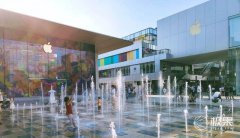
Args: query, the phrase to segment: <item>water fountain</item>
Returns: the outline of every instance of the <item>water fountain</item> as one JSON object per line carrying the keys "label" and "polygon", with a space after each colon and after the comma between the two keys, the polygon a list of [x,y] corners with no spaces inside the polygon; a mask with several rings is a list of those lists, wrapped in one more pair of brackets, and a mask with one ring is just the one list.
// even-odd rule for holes
{"label": "water fountain", "polygon": [[19,104],[17,102],[17,118],[18,116],[19,108]]}
{"label": "water fountain", "polygon": [[111,134],[112,138],[117,138],[117,134],[115,129],[115,125],[114,122],[111,122],[109,126],[111,131]]}
{"label": "water fountain", "polygon": [[101,93],[101,102],[102,100],[101,107],[101,113],[103,117],[104,106],[104,102],[105,100],[104,97],[104,85],[103,85]]}
{"label": "water fountain", "polygon": [[30,105],[30,111],[31,117],[30,115],[31,118],[31,122],[32,120],[32,102]]}
{"label": "water fountain", "polygon": [[149,99],[149,95],[148,82],[148,77],[147,75],[145,79],[146,83],[145,81],[145,86],[146,100],[147,111],[148,121],[148,125],[149,123],[149,107],[150,109],[149,105],[150,107],[149,102],[150,102]]}
{"label": "water fountain", "polygon": [[122,119],[122,108],[123,110],[122,103],[122,95],[123,97],[122,90],[122,75],[121,71],[118,71],[117,74],[117,81],[116,79],[117,83],[117,97],[118,95],[117,100],[118,98],[116,105],[118,105],[118,109],[117,107],[118,111],[118,131],[120,131]]}
{"label": "water fountain", "polygon": [[185,82],[185,101],[186,109],[188,109],[188,82]]}
{"label": "water fountain", "polygon": [[202,98],[202,87],[201,80],[199,80],[199,98],[200,106],[199,104],[200,108],[200,112],[201,112]]}
{"label": "water fountain", "polygon": [[62,83],[61,88],[61,100],[60,113],[64,114],[63,113],[64,100],[64,85]]}
{"label": "water fountain", "polygon": [[212,89],[210,83],[208,87],[209,87],[209,99],[211,103],[212,95]]}
{"label": "water fountain", "polygon": [[42,107],[44,111],[44,96],[43,83],[41,81],[41,88],[42,100]]}
{"label": "water fountain", "polygon": [[82,83],[82,88],[81,86],[82,91],[81,89],[82,95],[82,104],[85,105],[86,105],[86,103],[85,98],[86,94],[84,90],[84,83]]}
{"label": "water fountain", "polygon": [[35,106],[36,110],[38,107],[38,102],[36,101]]}
{"label": "water fountain", "polygon": [[87,85],[87,81],[86,80],[85,88],[86,94],[86,98],[85,96],[86,100],[86,111],[88,114],[88,105],[89,101],[88,103],[89,97]]}
{"label": "water fountain", "polygon": [[169,108],[170,110],[171,102],[171,89],[170,76],[168,76],[167,83],[167,87],[168,101]]}
{"label": "water fountain", "polygon": [[177,79],[175,75],[174,80],[174,92],[175,104],[178,103],[177,94]]}
{"label": "water fountain", "polygon": [[24,102],[23,107],[23,117],[25,113],[25,106],[26,106]]}
{"label": "water fountain", "polygon": [[80,119],[78,115],[77,116],[77,132],[78,138],[80,137]]}
{"label": "water fountain", "polygon": [[231,101],[231,105],[232,117],[233,118],[234,111],[234,107],[233,98]]}
{"label": "water fountain", "polygon": [[[106,111],[108,114],[109,107],[109,103],[112,103],[111,102],[110,99],[112,99],[108,97],[111,97],[109,91],[109,85],[110,84],[106,83],[106,110],[108,111]],[[109,102],[109,101],[110,101],[110,102]]]}
{"label": "water fountain", "polygon": [[207,130],[208,122],[208,106],[206,104],[205,109],[205,120],[206,128]]}
{"label": "water fountain", "polygon": [[185,132],[188,133],[189,132],[188,129],[188,122],[187,118],[188,110],[186,109],[184,110],[185,124]]}
{"label": "water fountain", "polygon": [[76,81],[76,84],[74,96],[74,111],[77,116],[78,113],[78,103],[77,99],[78,97],[78,84]]}
{"label": "water fountain", "polygon": [[219,106],[220,110],[220,116],[219,114],[220,119],[220,123],[219,121],[221,129],[221,134],[223,131],[223,126],[222,128],[223,124],[222,126],[223,116],[222,109],[222,105]]}
{"label": "water fountain", "polygon": [[157,132],[158,138],[160,138],[160,118],[161,114],[157,114],[157,120],[156,125],[158,133]]}
{"label": "water fountain", "polygon": [[[56,133],[58,134],[59,129],[58,124],[58,115],[59,117],[58,113],[58,111],[55,118],[56,124]],[[57,136],[58,138],[58,135]]]}
{"label": "water fountain", "polygon": [[141,78],[141,99],[140,103],[141,101],[142,114],[143,118],[143,122],[145,122],[144,116],[145,114],[145,108],[144,110],[145,106],[144,108],[145,103],[143,102],[145,102],[145,98],[144,87],[144,77],[142,73]]}
{"label": "water fountain", "polygon": [[66,81],[64,92],[64,97],[68,96],[67,95],[67,83]]}
{"label": "water fountain", "polygon": [[92,75],[91,80],[91,87],[92,99],[92,103],[93,115],[94,123],[95,121],[95,87],[93,77]]}
{"label": "water fountain", "polygon": [[51,104],[55,104],[56,103],[55,94],[55,92],[57,91],[53,90],[53,86],[51,84],[51,90],[47,91],[50,93],[49,102]]}

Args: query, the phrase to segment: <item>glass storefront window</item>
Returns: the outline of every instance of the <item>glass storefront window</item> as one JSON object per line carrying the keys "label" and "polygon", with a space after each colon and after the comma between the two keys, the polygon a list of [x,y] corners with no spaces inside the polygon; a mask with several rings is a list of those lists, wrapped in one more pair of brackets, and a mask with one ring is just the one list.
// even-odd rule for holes
{"label": "glass storefront window", "polygon": [[230,39],[229,37],[230,43],[230,47],[233,47],[240,46],[240,16],[234,18],[230,18],[229,22],[230,32]]}
{"label": "glass storefront window", "polygon": [[140,64],[140,72],[144,74],[147,73],[154,73],[155,71],[155,63],[153,62],[150,62],[146,63]]}
{"label": "glass storefront window", "polygon": [[[86,83],[90,84],[90,80],[91,76],[95,76],[95,46],[89,44],[78,42],[73,42],[56,38],[48,38],[44,36],[39,35],[31,34],[24,32],[0,28],[0,58],[0,80],[0,89],[4,89],[9,96],[17,97],[26,96],[41,96],[41,83],[43,84],[44,94],[46,96],[50,94],[48,92],[53,85],[53,89],[57,90],[57,95],[59,94],[61,85],[67,83],[67,86],[69,94],[74,90],[76,82],[78,82],[80,87]],[[52,48],[52,52],[46,53],[43,48],[43,45],[48,43],[50,41]],[[2,38],[4,33],[4,39]]]}

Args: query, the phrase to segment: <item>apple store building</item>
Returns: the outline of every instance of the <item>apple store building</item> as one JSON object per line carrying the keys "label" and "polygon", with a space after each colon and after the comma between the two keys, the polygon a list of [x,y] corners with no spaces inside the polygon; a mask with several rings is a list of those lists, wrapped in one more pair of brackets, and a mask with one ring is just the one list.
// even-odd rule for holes
{"label": "apple store building", "polygon": [[57,91],[61,91],[61,86],[67,87],[67,91],[70,95],[75,89],[77,84],[79,92],[77,93],[81,94],[83,88],[90,88],[91,76],[93,76],[95,82],[98,79],[96,70],[97,68],[95,60],[98,54],[126,46],[131,44],[130,42],[120,39],[68,26],[40,19],[16,13],[3,10],[0,10],[0,85],[0,89],[6,94],[13,97],[23,97],[40,96],[42,91],[47,96],[51,86]]}
{"label": "apple store building", "polygon": [[209,86],[210,84],[217,92],[220,88],[225,87],[225,91],[235,95],[240,95],[240,62],[239,58],[240,36],[240,0],[209,0],[209,1],[162,19],[158,20],[157,24],[158,34],[158,49],[170,49],[171,53],[171,57],[161,61],[161,70],[165,76],[164,75],[165,80],[169,74],[173,79],[175,75],[179,81],[182,80],[182,85],[186,80],[190,80],[189,85],[193,86],[201,79],[204,92],[208,92]]}

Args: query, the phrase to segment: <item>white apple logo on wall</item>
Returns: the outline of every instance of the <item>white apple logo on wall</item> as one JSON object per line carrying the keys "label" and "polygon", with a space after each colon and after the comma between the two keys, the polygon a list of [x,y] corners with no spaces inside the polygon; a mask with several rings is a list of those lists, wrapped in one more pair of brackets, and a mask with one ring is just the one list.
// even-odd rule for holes
{"label": "white apple logo on wall", "polygon": [[199,35],[197,34],[201,33],[201,25],[199,21],[195,21],[194,25],[193,23],[191,27],[190,26],[190,31],[191,35]]}
{"label": "white apple logo on wall", "polygon": [[50,42],[47,43],[49,44],[44,44],[43,47],[43,49],[45,53],[52,53],[52,45],[51,47]]}

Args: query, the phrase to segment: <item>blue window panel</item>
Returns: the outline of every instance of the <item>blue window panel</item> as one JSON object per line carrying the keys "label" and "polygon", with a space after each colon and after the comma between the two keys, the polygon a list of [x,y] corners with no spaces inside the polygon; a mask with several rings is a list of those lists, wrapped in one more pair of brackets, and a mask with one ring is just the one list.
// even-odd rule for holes
{"label": "blue window panel", "polygon": [[119,61],[119,55],[114,55],[113,58],[113,63],[118,63]]}
{"label": "blue window panel", "polygon": [[111,57],[106,57],[104,60],[104,65],[107,65],[112,64],[112,57],[110,56]]}
{"label": "blue window panel", "polygon": [[100,59],[98,59],[98,67],[100,67]]}
{"label": "blue window panel", "polygon": [[139,49],[136,49],[136,57],[135,55],[136,59],[139,59]]}

